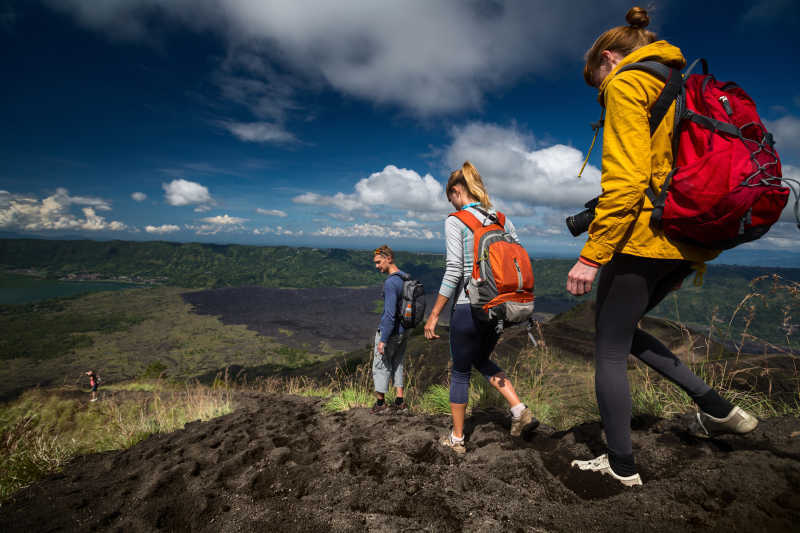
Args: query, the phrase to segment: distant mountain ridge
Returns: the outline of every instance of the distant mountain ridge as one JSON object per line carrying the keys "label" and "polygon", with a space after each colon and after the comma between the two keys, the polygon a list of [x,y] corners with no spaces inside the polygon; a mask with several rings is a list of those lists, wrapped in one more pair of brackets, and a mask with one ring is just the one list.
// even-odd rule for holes
{"label": "distant mountain ridge", "polygon": [[[193,243],[113,241],[18,239],[0,239],[0,269],[34,269],[56,278],[80,274],[99,274],[100,279],[151,279],[167,285],[189,288],[213,288],[247,286],[302,288],[374,286],[382,283],[385,277],[373,268],[371,250],[326,249],[279,246],[226,245]],[[670,296],[652,313],[685,323],[706,326],[715,321],[727,323],[742,300],[752,291],[751,280],[764,277],[761,285],[771,283],[773,288],[759,286],[757,320],[747,323],[750,333],[779,344],[792,344],[787,335],[796,330],[800,304],[791,291],[778,285],[800,283],[800,269],[710,264],[702,287],[695,287],[689,279],[676,297]],[[586,300],[568,295],[565,290],[566,275],[574,263],[574,259],[533,259],[537,298],[559,300],[566,304]],[[444,254],[397,252],[396,262],[401,268],[422,281],[430,294],[438,291],[444,266]],[[748,308],[740,311],[734,329],[744,327],[744,311],[754,313]],[[772,279],[773,274],[779,276],[777,285]]]}

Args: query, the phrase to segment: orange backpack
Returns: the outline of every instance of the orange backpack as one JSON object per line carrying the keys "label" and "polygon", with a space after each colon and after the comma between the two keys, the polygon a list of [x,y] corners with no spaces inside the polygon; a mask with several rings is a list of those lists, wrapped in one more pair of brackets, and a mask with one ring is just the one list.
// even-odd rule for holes
{"label": "orange backpack", "polygon": [[473,264],[472,274],[465,287],[471,306],[484,320],[493,322],[499,332],[506,326],[531,321],[534,309],[534,278],[530,258],[525,250],[505,229],[505,216],[499,212],[494,214],[474,208],[492,222],[486,226],[469,211],[463,210],[451,214],[463,222],[473,233],[474,241]]}

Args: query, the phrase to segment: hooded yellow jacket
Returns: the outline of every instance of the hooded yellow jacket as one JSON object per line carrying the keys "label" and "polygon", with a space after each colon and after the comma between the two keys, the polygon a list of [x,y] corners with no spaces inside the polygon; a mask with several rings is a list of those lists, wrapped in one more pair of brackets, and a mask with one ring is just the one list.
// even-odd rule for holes
{"label": "hooded yellow jacket", "polygon": [[671,145],[674,120],[674,103],[651,138],[649,124],[650,109],[658,97],[664,85],[661,80],[644,71],[634,70],[618,73],[625,65],[646,60],[655,60],[678,69],[685,67],[685,60],[680,49],[664,41],[658,41],[636,50],[623,58],[600,85],[598,100],[606,109],[604,125],[601,180],[602,192],[596,210],[596,215],[589,229],[589,238],[580,255],[600,264],[608,263],[616,251],[642,257],[668,259],[684,259],[699,263],[712,259],[720,253],[669,240],[660,230],[654,230],[649,224],[653,205],[644,191],[652,185],[659,191],[674,163]]}

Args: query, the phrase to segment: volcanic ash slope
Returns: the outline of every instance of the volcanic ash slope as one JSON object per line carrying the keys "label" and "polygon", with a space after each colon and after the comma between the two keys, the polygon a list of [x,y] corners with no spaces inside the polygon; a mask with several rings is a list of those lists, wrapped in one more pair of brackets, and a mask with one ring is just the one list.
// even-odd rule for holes
{"label": "volcanic ash slope", "polygon": [[468,453],[462,458],[437,444],[437,438],[449,429],[449,417],[406,414],[370,415],[366,408],[331,414],[322,411],[322,400],[290,396],[245,394],[240,399],[242,409],[206,423],[196,422],[175,433],[152,436],[129,450],[81,457],[70,463],[64,471],[18,493],[0,508],[0,529],[7,531],[324,531],[643,531],[725,530],[730,531],[791,531],[800,520],[800,420],[788,417],[765,420],[752,435],[698,440],[685,433],[686,419],[634,419],[634,445],[645,486],[627,490],[605,477],[569,469],[572,458],[591,458],[603,450],[600,424],[591,422],[561,433],[543,427],[518,439],[509,437],[507,413],[499,410],[477,411],[467,422]]}

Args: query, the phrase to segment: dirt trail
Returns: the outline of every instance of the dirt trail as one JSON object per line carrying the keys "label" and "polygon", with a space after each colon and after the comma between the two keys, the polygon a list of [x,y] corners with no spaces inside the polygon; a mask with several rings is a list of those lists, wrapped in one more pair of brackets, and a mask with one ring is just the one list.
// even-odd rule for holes
{"label": "dirt trail", "polygon": [[645,486],[626,490],[606,478],[569,469],[570,459],[592,457],[602,450],[601,427],[593,422],[562,433],[543,427],[519,440],[509,437],[507,415],[499,410],[480,411],[467,420],[468,454],[460,458],[435,442],[449,427],[449,417],[417,415],[370,415],[366,408],[333,414],[324,413],[321,400],[289,396],[247,394],[241,397],[242,409],[206,423],[196,422],[173,434],[154,436],[126,451],[79,457],[62,472],[22,491],[0,508],[0,528],[4,531],[323,531],[642,531],[755,531],[792,531],[800,519],[800,419],[786,417],[764,421],[752,435],[703,441],[685,433],[685,420],[634,420],[634,443]]}

